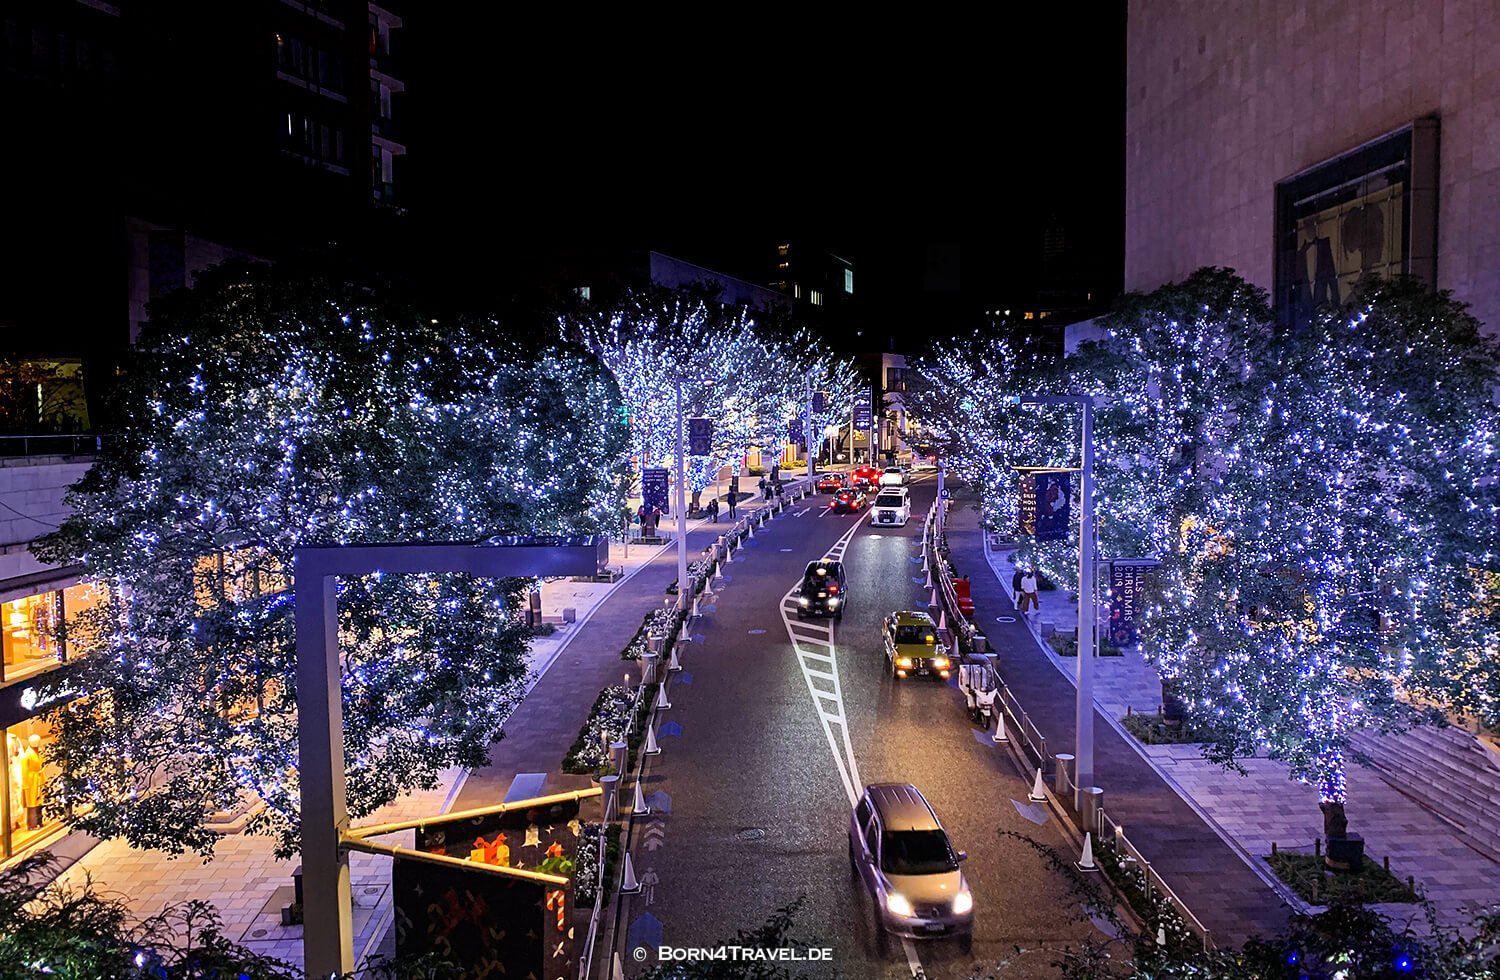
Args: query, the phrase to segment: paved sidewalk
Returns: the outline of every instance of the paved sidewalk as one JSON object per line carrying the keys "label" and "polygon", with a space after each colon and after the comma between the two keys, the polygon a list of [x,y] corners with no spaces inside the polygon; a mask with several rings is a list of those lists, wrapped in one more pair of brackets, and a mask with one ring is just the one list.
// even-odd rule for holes
{"label": "paved sidewalk", "polygon": [[[1473,912],[1500,901],[1500,862],[1468,845],[1436,814],[1368,768],[1355,765],[1347,773],[1350,827],[1366,838],[1366,854],[1374,860],[1389,859],[1391,872],[1401,878],[1414,877],[1419,892],[1433,903],[1446,925],[1466,923]],[[1197,744],[1141,745],[1132,738],[1130,742],[1221,833],[1255,861],[1264,861],[1274,842],[1279,848],[1311,852],[1314,840],[1323,834],[1317,791],[1313,786],[1293,781],[1282,763],[1263,758],[1242,759],[1245,776],[1205,761]],[[1159,674],[1133,647],[1118,657],[1098,657],[1094,664],[1095,701],[1100,717],[1122,735],[1118,720],[1128,712],[1156,714],[1161,701]],[[1078,604],[1061,591],[1040,592],[1041,610],[1031,618],[1036,631],[1044,623],[1076,632]],[[1012,551],[1008,549],[982,555],[1011,601]],[[1059,656],[1038,634],[1032,643],[1071,685],[1076,667],[1075,658]],[[1416,905],[1387,905],[1382,910],[1401,919],[1419,914]],[[1115,811],[1115,797],[1106,781],[1106,808]],[[1127,833],[1135,839],[1135,825],[1126,818]],[[1102,765],[1098,767],[1101,782],[1110,778]],[[971,558],[961,565],[966,571],[977,563]]]}
{"label": "paved sidewalk", "polygon": [[[445,770],[436,788],[406,796],[360,822],[368,825],[502,802],[517,772],[546,772],[545,793],[590,786],[589,777],[562,774],[559,766],[600,689],[630,673],[637,682],[641,666],[618,658],[650,608],[659,608],[677,571],[675,540],[663,545],[630,545],[628,560],[621,544],[610,545],[610,564],[624,568],[625,577],[614,583],[547,582],[543,589],[543,616],[559,614],[565,606],[576,610],[578,621],[533,640],[527,655],[530,691],[506,721],[502,739],[492,747],[490,770]],[[100,888],[126,897],[134,914],[145,918],[169,905],[196,898],[212,902],[224,919],[223,935],[261,953],[301,967],[301,926],[282,927],[279,909],[293,900],[292,874],[299,860],[276,861],[269,838],[235,833],[219,840],[214,860],[203,864],[191,855],[175,857],[164,852],[133,850],[122,839],[99,843],[62,872],[58,882],[76,888],[88,876]],[[379,949],[391,923],[390,858],[356,853],[350,856],[356,959]],[[718,526],[708,521],[689,521],[689,561],[698,559],[709,543],[735,523],[722,513]],[[411,830],[381,838],[391,844],[412,846]],[[740,517],[764,505],[759,498],[739,503]]]}
{"label": "paved sidewalk", "polygon": [[[1216,944],[1238,945],[1255,935],[1270,936],[1285,928],[1287,910],[1280,894],[1255,873],[1238,854],[1096,710],[1095,735],[1095,783],[1105,790],[1105,807],[1136,846],[1213,935]],[[1002,677],[1046,738],[1049,753],[1073,752],[1076,694],[1073,684],[1056,669],[1028,627],[1017,620],[1011,597],[995,575],[987,575],[986,545],[972,496],[966,493],[948,514],[947,537],[957,569],[971,578],[971,591],[976,607],[975,620],[998,653],[997,665]]]}

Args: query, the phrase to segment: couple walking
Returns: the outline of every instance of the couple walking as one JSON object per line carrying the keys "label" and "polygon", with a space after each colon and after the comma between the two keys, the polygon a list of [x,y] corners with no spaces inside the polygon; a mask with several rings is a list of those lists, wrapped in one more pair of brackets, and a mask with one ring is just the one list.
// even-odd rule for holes
{"label": "couple walking", "polygon": [[1019,568],[1015,571],[1012,582],[1015,595],[1016,608],[1023,613],[1028,612],[1028,603],[1031,610],[1039,611],[1039,594],[1038,575],[1036,569],[1033,567],[1024,573]]}

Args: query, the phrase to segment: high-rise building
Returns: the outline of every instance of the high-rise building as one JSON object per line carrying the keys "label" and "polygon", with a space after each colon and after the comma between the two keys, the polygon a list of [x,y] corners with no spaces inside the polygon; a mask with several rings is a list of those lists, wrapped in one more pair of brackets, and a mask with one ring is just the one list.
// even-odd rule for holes
{"label": "high-rise building", "polygon": [[378,229],[399,211],[401,196],[401,94],[405,87],[398,61],[401,18],[383,5],[359,0],[119,0],[17,0],[0,10],[0,102],[13,114],[3,169],[15,201],[0,248],[0,353],[47,359],[81,359],[89,397],[99,394],[144,320],[149,300],[191,283],[194,272],[230,257],[276,259],[303,253],[322,254],[379,240]]}
{"label": "high-rise building", "polygon": [[1491,331],[1500,328],[1500,279],[1493,274],[1500,251],[1500,146],[1493,121],[1500,116],[1500,6],[1449,1],[1377,0],[1340,4],[1292,0],[1192,4],[1174,0],[1130,0],[1128,12],[1125,287],[1150,291],[1206,265],[1227,266],[1270,292],[1281,320],[1296,324],[1320,304],[1342,302],[1363,273],[1412,274],[1456,294]]}

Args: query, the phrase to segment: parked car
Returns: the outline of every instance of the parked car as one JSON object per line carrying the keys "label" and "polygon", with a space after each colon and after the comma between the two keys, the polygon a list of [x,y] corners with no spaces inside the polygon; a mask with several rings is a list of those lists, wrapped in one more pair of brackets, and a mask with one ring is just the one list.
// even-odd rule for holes
{"label": "parked car", "polygon": [[972,934],[973,896],[959,865],[968,855],[955,850],[930,804],[915,786],[908,784],[875,784],[866,787],[852,814],[849,830],[850,859],[875,904],[881,928],[893,934],[911,937],[958,934],[966,938]]}
{"label": "parked car", "polygon": [[892,677],[899,678],[922,675],[945,679],[950,676],[951,666],[948,651],[939,638],[937,626],[926,612],[915,611],[897,611],[887,617],[882,628],[883,643]]}
{"label": "parked car", "polygon": [[847,600],[847,593],[844,569],[842,561],[820,559],[808,563],[798,595],[797,618],[802,619],[809,615],[828,615],[840,620]]}
{"label": "parked car", "polygon": [[821,493],[833,493],[846,488],[845,474],[834,472],[823,474],[816,482],[816,489]]}
{"label": "parked car", "polygon": [[830,509],[837,513],[854,513],[863,509],[868,501],[865,491],[861,489],[845,489],[837,493],[830,503]]}
{"label": "parked car", "polygon": [[878,484],[882,489],[888,487],[904,487],[908,481],[907,473],[902,467],[891,466],[884,469],[879,477]]}
{"label": "parked car", "polygon": [[877,495],[871,508],[870,524],[874,525],[903,526],[910,520],[910,502],[909,497],[904,488],[883,488]]}

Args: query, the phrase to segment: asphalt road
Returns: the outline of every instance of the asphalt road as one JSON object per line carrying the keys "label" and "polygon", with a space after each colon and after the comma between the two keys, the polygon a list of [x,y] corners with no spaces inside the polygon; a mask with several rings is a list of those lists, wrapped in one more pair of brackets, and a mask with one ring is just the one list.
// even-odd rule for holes
{"label": "asphalt road", "polygon": [[[662,753],[650,760],[643,788],[655,811],[637,822],[632,852],[645,892],[622,900],[619,948],[629,976],[657,963],[656,946],[715,948],[764,923],[773,911],[803,897],[789,946],[831,949],[830,962],[796,963],[794,971],[813,977],[911,977],[919,966],[929,977],[967,977],[975,965],[1004,977],[1051,976],[1052,950],[1094,933],[1067,881],[1026,842],[1000,835],[1015,831],[1070,856],[1070,846],[1045,811],[1026,805],[1028,781],[1005,752],[968,721],[956,685],[888,677],[878,630],[882,617],[897,609],[926,607],[920,561],[920,520],[936,494],[931,478],[913,483],[913,522],[901,529],[870,527],[867,515],[825,515],[827,496],[813,496],[770,523],[736,554],[707,614],[691,629],[696,641],[668,689],[672,707],[660,715]],[[911,781],[929,798],[957,848],[970,854],[963,867],[975,896],[976,919],[971,948],[953,938],[901,942],[876,930],[871,903],[848,861],[847,830],[853,795],[869,782]],[[846,553],[850,601],[844,618],[830,632],[783,619],[782,600],[809,561],[837,547],[853,527]],[[637,946],[648,947],[644,962],[635,958]]]}

